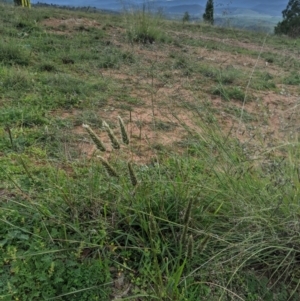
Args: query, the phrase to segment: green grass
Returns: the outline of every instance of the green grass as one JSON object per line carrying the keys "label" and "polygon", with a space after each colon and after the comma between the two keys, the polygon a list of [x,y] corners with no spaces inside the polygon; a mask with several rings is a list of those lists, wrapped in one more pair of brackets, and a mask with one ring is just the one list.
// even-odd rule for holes
{"label": "green grass", "polygon": [[[274,92],[283,80],[263,69],[255,69],[246,96],[246,89],[249,79],[249,69],[197,59],[193,51],[206,49],[244,54],[245,58],[258,56],[258,51],[198,39],[197,34],[240,39],[259,44],[264,40],[262,35],[207,26],[203,24],[189,25],[163,20],[161,16],[149,15],[146,11],[118,16],[45,8],[22,9],[0,4],[0,30],[4,40],[0,48],[0,300],[117,300],[118,296],[128,300],[225,300],[259,300],[298,301],[300,296],[299,251],[299,141],[266,143],[262,140],[240,141],[221,131],[219,121],[221,112],[250,125],[260,119],[257,113],[235,106],[234,101],[254,100],[252,94]],[[170,146],[158,140],[152,145],[145,143],[156,155],[143,162],[137,161],[144,152],[141,137],[130,136],[131,143],[123,142],[116,115],[124,116],[126,128],[129,122],[143,134],[148,124],[153,134],[164,133],[171,137],[174,131],[187,130]],[[87,123],[109,148],[111,144],[102,123],[104,119],[109,125],[122,147],[89,157],[81,147],[94,145],[91,136],[80,127]],[[282,67],[285,85],[297,85],[300,80],[295,66],[287,73],[284,69],[292,62],[282,55],[265,50],[260,56],[270,64]],[[101,26],[91,27],[84,25],[46,28],[41,22],[50,18],[82,18],[96,20]],[[196,128],[190,128],[178,116],[178,123],[164,119],[164,114],[156,115],[165,101],[165,108],[187,110],[195,120]],[[267,45],[292,52],[299,42],[281,37],[270,37]],[[152,113],[152,123],[135,117],[144,110]],[[214,94],[224,99],[218,108],[213,104]],[[180,39],[174,29],[193,37]]]}
{"label": "green grass", "polygon": [[170,40],[167,35],[165,35],[163,28],[163,22],[162,17],[159,13],[155,14],[151,13],[151,8],[144,4],[142,9],[138,11],[127,12],[125,15],[125,22],[128,29],[127,32],[127,37],[131,43],[138,42],[144,44],[151,44],[155,42],[169,42]]}
{"label": "green grass", "polygon": [[284,78],[284,83],[288,85],[299,85],[300,83],[300,76],[299,72],[291,72],[288,76]]}
{"label": "green grass", "polygon": [[245,91],[240,88],[242,87],[235,86],[231,87],[227,87],[220,84],[219,85],[215,87],[212,91],[212,94],[221,96],[224,100],[229,101],[233,99],[234,100],[244,101],[246,97]]}
{"label": "green grass", "polygon": [[[2,242],[4,279],[3,290],[9,294],[28,297],[44,298],[71,293],[67,287],[75,289],[69,298],[83,300],[101,295],[104,300],[111,289],[109,285],[112,266],[122,271],[133,284],[137,295],[142,294],[150,300],[156,297],[168,300],[194,299],[200,294],[215,301],[227,291],[245,296],[252,292],[253,296],[259,296],[259,290],[271,299],[277,294],[287,294],[289,282],[282,286],[279,292],[268,283],[268,278],[282,282],[286,278],[291,278],[298,270],[291,269],[298,255],[295,247],[299,242],[296,237],[297,229],[289,226],[296,211],[298,198],[296,174],[285,161],[268,160],[265,170],[251,168],[253,163],[240,149],[238,144],[226,142],[222,137],[216,136],[205,144],[195,141],[193,157],[187,158],[175,156],[159,160],[160,164],[145,168],[133,166],[139,183],[132,197],[132,190],[125,166],[120,161],[115,166],[120,178],[115,180],[106,176],[99,162],[71,164],[72,171],[71,176],[53,166],[35,166],[32,159],[23,154],[10,156],[2,160],[2,180],[6,180],[14,194],[2,207],[3,213]],[[221,283],[212,290],[208,284],[215,281],[210,274],[212,268]],[[186,250],[187,237],[193,237],[193,250]],[[192,199],[190,217],[184,219],[184,213]],[[183,239],[185,221],[189,221],[188,232]],[[35,282],[39,283],[40,293],[31,288]],[[15,271],[13,281],[9,281],[11,271]],[[188,251],[194,254],[190,258],[183,255]],[[210,158],[211,148],[218,156]],[[153,291],[146,286],[149,281],[153,284]],[[86,287],[88,292],[75,292]],[[293,237],[293,246],[287,242]],[[266,281],[261,284],[260,277]],[[163,274],[163,280],[157,277]],[[300,296],[294,295],[294,301]]]}

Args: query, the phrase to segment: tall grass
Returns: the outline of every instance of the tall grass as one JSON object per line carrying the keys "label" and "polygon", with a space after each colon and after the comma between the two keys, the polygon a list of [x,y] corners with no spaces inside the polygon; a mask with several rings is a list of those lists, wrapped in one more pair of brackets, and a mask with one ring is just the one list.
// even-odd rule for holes
{"label": "tall grass", "polygon": [[[15,188],[9,202],[3,202],[2,234],[4,238],[2,244],[5,276],[12,268],[14,272],[12,295],[18,296],[26,293],[20,282],[24,276],[27,282],[30,274],[37,275],[33,268],[46,275],[39,281],[40,287],[45,289],[51,286],[52,292],[63,292],[59,286],[67,281],[63,279],[55,284],[51,279],[58,279],[66,267],[61,261],[70,250],[81,262],[105,260],[101,267],[106,277],[114,277],[109,270],[113,265],[125,275],[124,289],[130,281],[132,288],[131,295],[135,299],[140,295],[150,300],[197,300],[200,295],[211,300],[230,299],[249,300],[249,293],[254,298],[272,298],[279,295],[282,301],[288,293],[290,300],[297,300],[299,247],[298,226],[299,172],[298,168],[299,152],[290,146],[282,148],[289,156],[275,157],[261,153],[255,160],[251,158],[251,151],[234,141],[229,140],[214,129],[206,129],[207,133],[195,140],[193,156],[181,157],[176,155],[160,158],[157,165],[145,167],[128,165],[129,171],[122,162],[110,163],[101,157],[99,163],[95,159],[89,164],[72,164],[73,176],[49,166],[47,170],[35,167],[24,155],[17,157],[16,163],[7,170],[8,158],[2,162],[2,177],[8,180],[10,189]],[[4,291],[9,292],[10,282],[7,277],[2,285]],[[110,178],[103,174],[99,164],[103,164]],[[50,264],[37,266],[33,263],[38,260]],[[12,174],[12,170],[19,170],[21,177]],[[79,288],[71,296],[81,296]],[[51,265],[57,266],[50,274]],[[88,282],[98,287],[99,282]]]}
{"label": "tall grass", "polygon": [[158,41],[167,41],[168,39],[163,30],[163,19],[162,15],[158,12],[154,13],[150,5],[146,5],[144,2],[142,9],[127,9],[125,15],[124,13],[126,28],[127,26],[127,34],[129,41],[134,42],[139,42],[145,44],[151,44]]}

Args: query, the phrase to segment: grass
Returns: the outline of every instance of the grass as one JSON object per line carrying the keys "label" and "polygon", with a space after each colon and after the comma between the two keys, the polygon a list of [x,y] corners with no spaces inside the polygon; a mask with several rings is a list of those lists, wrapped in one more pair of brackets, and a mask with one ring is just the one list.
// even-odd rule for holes
{"label": "grass", "polygon": [[284,79],[284,83],[288,85],[299,85],[300,83],[300,77],[299,73],[298,73],[294,71],[293,73],[292,71],[290,75],[289,75]]}
{"label": "grass", "polygon": [[[300,41],[281,37],[268,36],[263,48],[264,34],[209,26],[205,24],[186,24],[165,20],[159,15],[152,15],[145,9],[139,12],[116,15],[33,7],[30,11],[0,3],[0,30],[4,40],[0,52],[0,300],[213,300],[269,300],[296,301],[300,298],[299,283],[299,169],[298,112],[299,74],[293,56]],[[282,87],[290,93],[281,94]]]}
{"label": "grass", "polygon": [[213,89],[212,94],[221,96],[224,100],[230,101],[232,99],[242,101],[246,98],[246,94],[245,93],[241,88],[236,86],[230,87],[225,87],[221,84],[220,84]]}
{"label": "grass", "polygon": [[127,12],[125,20],[127,24],[128,31],[127,32],[127,37],[131,43],[135,42],[139,42],[145,44],[151,44],[158,41],[165,42],[169,39],[164,33],[162,29],[162,18],[159,13],[155,14],[151,11],[151,7],[145,4],[144,4],[142,9],[138,11],[134,10]]}

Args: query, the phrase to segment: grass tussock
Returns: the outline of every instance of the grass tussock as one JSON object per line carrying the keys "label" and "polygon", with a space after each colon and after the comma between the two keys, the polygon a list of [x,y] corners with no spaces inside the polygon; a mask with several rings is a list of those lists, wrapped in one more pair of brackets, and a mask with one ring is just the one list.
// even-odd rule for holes
{"label": "grass tussock", "polygon": [[[259,300],[298,301],[300,297],[300,254],[299,223],[300,159],[298,129],[298,104],[297,99],[299,76],[294,51],[298,43],[284,37],[270,37],[262,51],[261,46],[266,36],[231,29],[169,21],[147,11],[127,12],[120,16],[99,13],[34,7],[27,11],[7,4],[0,4],[0,29],[5,41],[0,47],[0,274],[0,300],[163,300],[168,301],[195,300]],[[285,107],[285,103],[292,103],[292,108]]]}
{"label": "grass tussock", "polygon": [[130,42],[138,42],[144,44],[152,44],[155,42],[166,42],[168,39],[163,30],[163,17],[158,13],[154,13],[151,11],[151,7],[147,7],[144,3],[142,10],[133,10],[128,12],[125,16],[125,20],[127,24],[127,36]]}

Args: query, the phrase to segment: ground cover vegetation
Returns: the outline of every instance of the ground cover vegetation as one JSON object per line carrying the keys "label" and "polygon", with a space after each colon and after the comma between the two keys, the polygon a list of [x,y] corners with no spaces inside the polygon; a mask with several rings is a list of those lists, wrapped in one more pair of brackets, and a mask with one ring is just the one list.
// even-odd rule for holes
{"label": "ground cover vegetation", "polygon": [[30,9],[1,4],[0,15],[0,300],[243,300],[247,301],[262,300],[295,301],[300,299],[299,285],[300,281],[299,194],[300,188],[299,149],[299,40],[212,26],[208,24],[168,21],[145,10],[117,15],[34,7]]}

